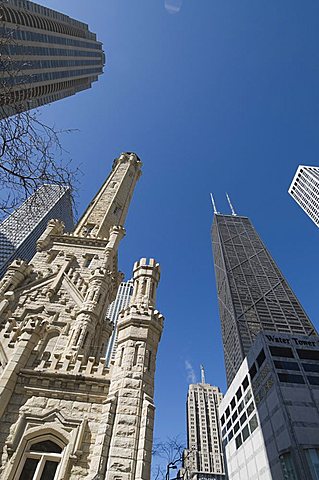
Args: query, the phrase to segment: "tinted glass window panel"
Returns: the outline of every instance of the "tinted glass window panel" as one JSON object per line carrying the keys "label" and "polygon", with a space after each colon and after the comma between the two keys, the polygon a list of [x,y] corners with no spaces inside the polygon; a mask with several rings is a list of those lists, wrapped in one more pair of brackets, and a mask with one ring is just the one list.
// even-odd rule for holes
{"label": "tinted glass window panel", "polygon": [[243,441],[244,441],[248,438],[250,433],[249,434],[249,429],[247,424],[243,429],[242,432]]}
{"label": "tinted glass window panel", "polygon": [[251,418],[251,421],[250,419],[249,423],[251,434],[258,426],[258,422],[256,414]]}
{"label": "tinted glass window panel", "polygon": [[311,350],[297,349],[297,351],[299,358],[304,359],[315,360],[319,360],[319,351],[317,350]]}
{"label": "tinted glass window panel", "polygon": [[305,371],[310,372],[315,372],[319,373],[319,364],[312,364],[304,363],[302,364]]}
{"label": "tinted glass window panel", "polygon": [[289,370],[300,371],[300,367],[299,367],[298,363],[294,362],[290,362],[281,360],[275,360],[274,363],[276,368]]}
{"label": "tinted glass window panel", "polygon": [[313,376],[307,376],[308,380],[311,385],[319,385],[319,377]]}
{"label": "tinted glass window panel", "polygon": [[236,443],[236,447],[237,449],[241,446],[242,442],[241,434],[240,434],[236,437],[235,441]]}
{"label": "tinted glass window panel", "polygon": [[283,373],[279,373],[277,374],[280,381],[284,383],[289,383],[304,384],[305,382],[304,378],[300,375],[289,374]]}
{"label": "tinted glass window panel", "polygon": [[55,474],[57,470],[58,464],[58,462],[50,461],[46,461],[45,466],[41,475],[40,480],[54,480]]}
{"label": "tinted glass window panel", "polygon": [[246,413],[244,412],[242,416],[240,418],[240,423],[242,426],[245,421],[246,421],[247,417]]}
{"label": "tinted glass window panel", "polygon": [[242,383],[243,389],[246,390],[249,385],[249,381],[247,376],[246,376]]}
{"label": "tinted glass window panel", "polygon": [[265,358],[265,355],[263,348],[257,357],[257,363],[260,368],[261,366],[265,360],[266,356]]}
{"label": "tinted glass window panel", "polygon": [[292,349],[287,347],[284,347],[270,346],[269,349],[272,356],[284,357],[289,358],[294,358],[294,355]]}
{"label": "tinted glass window panel", "polygon": [[29,459],[26,459],[23,469],[20,476],[19,480],[32,480],[38,464],[39,460],[35,459],[27,458]]}
{"label": "tinted glass window panel", "polygon": [[255,364],[253,364],[249,371],[250,376],[251,380],[254,378],[257,372],[257,368]]}

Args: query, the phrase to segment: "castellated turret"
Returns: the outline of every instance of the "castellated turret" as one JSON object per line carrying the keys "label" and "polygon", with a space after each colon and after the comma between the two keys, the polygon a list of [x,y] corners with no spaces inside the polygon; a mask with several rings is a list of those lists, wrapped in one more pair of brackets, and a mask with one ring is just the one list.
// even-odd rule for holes
{"label": "castellated turret", "polygon": [[160,275],[159,265],[153,260],[142,259],[134,265],[134,292],[131,303],[121,314],[118,323],[118,349],[114,366],[110,369],[105,366],[104,354],[113,327],[106,317],[107,308],[114,299],[123,276],[118,270],[117,250],[125,233],[124,224],[132,194],[141,172],[141,161],[134,153],[123,153],[114,163],[110,175],[84,214],[74,232],[66,234],[60,221],[51,220],[38,242],[36,254],[30,264],[17,260],[11,265],[0,283],[0,453],[1,457],[0,480],[36,480],[43,478],[53,480],[105,479],[130,480],[149,480],[154,411],[153,398],[156,353],[163,326],[163,317],[155,308],[156,291]]}

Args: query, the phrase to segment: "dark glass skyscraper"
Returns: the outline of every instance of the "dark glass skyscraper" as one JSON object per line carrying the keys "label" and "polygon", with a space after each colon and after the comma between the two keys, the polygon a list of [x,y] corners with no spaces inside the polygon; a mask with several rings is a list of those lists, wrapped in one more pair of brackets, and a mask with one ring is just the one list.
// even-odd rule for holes
{"label": "dark glass skyscraper", "polygon": [[0,224],[0,279],[4,275],[9,265],[13,260],[18,258],[24,260],[30,261],[36,253],[36,243],[39,238],[46,228],[49,220],[54,219],[62,220],[67,231],[72,231],[74,227],[72,208],[72,202],[70,188],[58,185],[49,185],[47,184],[42,186],[32,195],[17,209]]}
{"label": "dark glass skyscraper", "polygon": [[316,335],[315,329],[311,322],[248,218],[244,216],[215,214],[212,231],[214,260],[222,333],[227,381],[230,384],[247,354],[258,332],[262,330],[282,332],[296,334]]}
{"label": "dark glass skyscraper", "polygon": [[0,0],[0,45],[1,49],[0,74],[0,118],[61,99],[91,87],[92,82],[96,81],[102,72],[105,59],[101,43],[96,40],[96,35],[89,30],[86,24],[71,18],[63,14],[27,0]]}

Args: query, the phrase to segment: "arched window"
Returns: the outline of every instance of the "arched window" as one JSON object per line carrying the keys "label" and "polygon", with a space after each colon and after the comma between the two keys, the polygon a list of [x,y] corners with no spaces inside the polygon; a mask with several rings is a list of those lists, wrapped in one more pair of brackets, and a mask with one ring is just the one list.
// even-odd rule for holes
{"label": "arched window", "polygon": [[50,439],[41,439],[37,438],[28,443],[20,465],[14,480],[54,480],[58,478],[59,465],[61,461],[64,447]]}

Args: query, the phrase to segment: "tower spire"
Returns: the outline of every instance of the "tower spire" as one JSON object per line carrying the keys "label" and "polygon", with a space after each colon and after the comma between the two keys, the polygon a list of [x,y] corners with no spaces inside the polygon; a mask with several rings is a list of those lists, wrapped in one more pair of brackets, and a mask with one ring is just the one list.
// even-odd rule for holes
{"label": "tower spire", "polygon": [[200,365],[201,373],[201,383],[204,384],[206,383],[205,378],[205,370],[203,365]]}
{"label": "tower spire", "polygon": [[214,214],[218,214],[219,212],[217,210],[215,201],[212,193],[210,193],[211,200],[213,208]]}
{"label": "tower spire", "polygon": [[133,193],[135,185],[141,173],[141,162],[136,154],[129,152],[122,154],[114,161],[112,171],[108,178],[89,206],[80,220],[73,234],[85,237],[105,238],[109,239],[110,228],[114,226],[124,226],[125,221],[131,197]]}
{"label": "tower spire", "polygon": [[234,209],[229,196],[227,192],[226,193],[226,197],[231,210],[232,215],[235,216],[237,215]]}

